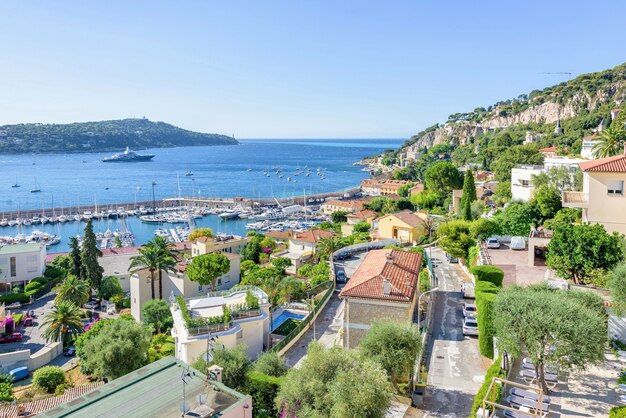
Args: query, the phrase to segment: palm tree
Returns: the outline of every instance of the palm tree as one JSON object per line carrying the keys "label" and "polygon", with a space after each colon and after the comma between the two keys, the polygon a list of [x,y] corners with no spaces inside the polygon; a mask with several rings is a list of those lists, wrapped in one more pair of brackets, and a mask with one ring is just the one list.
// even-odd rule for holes
{"label": "palm tree", "polygon": [[84,280],[78,279],[76,276],[70,275],[62,282],[56,286],[53,290],[57,292],[57,295],[54,301],[58,304],[62,302],[70,302],[79,307],[84,305],[89,300],[91,292],[90,285]]}
{"label": "palm tree", "polygon": [[158,236],[147,244],[154,247],[159,254],[158,260],[159,288],[159,298],[163,300],[163,294],[162,275],[163,271],[170,272],[175,271],[175,267],[178,260],[177,259],[174,253],[174,244],[167,241],[164,237]]}
{"label": "palm tree", "polygon": [[335,251],[341,247],[341,243],[340,238],[336,237],[331,237],[327,238],[320,239],[316,245],[318,255],[320,259],[325,258],[329,258]]}
{"label": "palm tree", "polygon": [[626,130],[610,127],[601,131],[599,142],[593,147],[593,155],[596,159],[609,157],[623,152],[624,141],[626,140]]}
{"label": "palm tree", "polygon": [[160,268],[160,254],[158,249],[149,243],[139,250],[139,255],[131,257],[131,262],[128,270],[133,274],[145,269],[146,269],[150,272],[151,294],[153,299],[155,299],[155,290],[154,286],[155,276],[155,272]]}
{"label": "palm tree", "polygon": [[39,327],[47,327],[42,335],[48,342],[53,341],[62,341],[65,346],[69,344],[73,335],[78,334],[83,331],[83,325],[81,321],[80,309],[71,302],[64,301],[54,306],[51,312],[44,316],[44,320]]}

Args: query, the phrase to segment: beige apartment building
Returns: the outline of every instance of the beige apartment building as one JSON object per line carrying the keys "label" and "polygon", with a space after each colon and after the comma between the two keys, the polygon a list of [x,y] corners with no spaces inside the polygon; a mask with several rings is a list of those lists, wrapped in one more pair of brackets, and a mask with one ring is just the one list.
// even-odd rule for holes
{"label": "beige apartment building", "polygon": [[582,208],[582,222],[602,224],[608,232],[617,232],[626,235],[626,197],[624,193],[624,185],[626,181],[626,145],[624,154],[606,158],[579,163],[580,168],[583,172],[583,192],[563,192],[563,207]]}
{"label": "beige apartment building", "polygon": [[343,313],[343,341],[344,347],[355,348],[369,329],[372,322],[379,320],[411,323],[414,315],[418,298],[419,272],[421,264],[421,255],[417,253],[412,253],[399,250],[384,249],[370,251],[338,296],[346,301]]}

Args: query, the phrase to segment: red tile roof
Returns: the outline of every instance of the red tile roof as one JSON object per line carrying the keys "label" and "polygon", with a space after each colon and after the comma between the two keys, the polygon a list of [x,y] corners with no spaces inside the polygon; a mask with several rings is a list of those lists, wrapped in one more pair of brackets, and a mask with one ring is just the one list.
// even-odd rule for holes
{"label": "red tile roof", "polygon": [[359,200],[330,200],[325,202],[324,205],[338,207],[355,210],[362,210],[364,204],[368,202],[367,200],[357,199]]}
{"label": "red tile roof", "polygon": [[555,146],[550,147],[541,149],[540,148],[540,152],[544,153],[549,152],[555,152],[557,151],[557,147]]}
{"label": "red tile roof", "polygon": [[318,229],[311,229],[306,231],[297,233],[293,235],[292,240],[298,241],[302,241],[312,243],[317,243],[322,239],[329,238],[335,235],[334,233],[329,231]]}
{"label": "red tile roof", "polygon": [[[348,297],[395,301],[405,303],[411,303],[416,294],[417,290],[419,271],[421,264],[421,254],[397,250],[385,249],[370,251],[341,292],[340,297]],[[385,294],[383,288],[386,280],[389,284],[389,293]]]}
{"label": "red tile roof", "polygon": [[624,154],[619,155],[601,159],[583,162],[579,163],[580,169],[584,172],[603,172],[626,173],[626,155]]}
{"label": "red tile roof", "polygon": [[294,231],[286,230],[288,231],[270,231],[263,234],[267,237],[277,240],[287,240],[291,238]]}
{"label": "red tile roof", "polygon": [[365,209],[348,215],[348,217],[355,218],[363,219],[372,218],[376,217],[376,212],[373,212],[375,211],[369,209]]}
{"label": "red tile roof", "polygon": [[409,210],[405,210],[403,211],[397,212],[382,216],[381,219],[388,216],[392,216],[411,226],[412,227],[416,227],[425,223],[425,221],[417,215]]}

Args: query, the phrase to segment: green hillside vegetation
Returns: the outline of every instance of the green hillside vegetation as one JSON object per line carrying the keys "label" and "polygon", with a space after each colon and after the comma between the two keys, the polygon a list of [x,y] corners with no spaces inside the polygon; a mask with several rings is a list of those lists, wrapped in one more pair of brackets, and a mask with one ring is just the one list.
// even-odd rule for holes
{"label": "green hillside vegetation", "polygon": [[127,146],[135,150],[140,149],[185,146],[230,145],[239,144],[234,138],[223,135],[202,133],[187,130],[162,122],[155,122],[143,118],[63,124],[42,124],[36,123],[9,125],[0,126],[0,153],[44,153],[67,152],[88,152],[122,150]]}
{"label": "green hillside vegetation", "polygon": [[[466,121],[475,122],[498,116],[511,116],[537,105],[549,101],[572,104],[577,112],[575,117],[561,120],[562,134],[557,136],[554,132],[556,123],[541,123],[517,124],[501,129],[489,130],[467,140],[465,145],[460,145],[457,137],[449,136],[447,143],[436,145],[425,151],[419,160],[412,163],[407,167],[395,173],[395,178],[417,181],[423,181],[426,169],[440,158],[439,153],[449,153],[452,162],[458,167],[468,163],[477,163],[485,169],[495,171],[497,180],[504,182],[510,180],[510,169],[519,164],[542,164],[543,158],[538,149],[552,146],[556,146],[560,155],[578,155],[581,150],[583,136],[592,135],[603,119],[606,123],[605,128],[612,128],[622,131],[626,120],[626,102],[617,103],[614,99],[621,100],[626,96],[626,63],[612,69],[590,74],[585,74],[563,83],[540,90],[535,90],[511,100],[502,101],[486,108],[476,108],[473,112],[450,115],[448,122]],[[415,144],[425,135],[437,129],[440,125],[434,125],[408,139],[401,148]],[[527,131],[542,135],[541,139],[533,144],[523,145]],[[399,150],[394,153],[384,154],[392,163],[397,163]],[[610,111],[615,108],[621,108],[622,112],[611,122]],[[586,94],[596,99],[592,106],[587,98]]]}

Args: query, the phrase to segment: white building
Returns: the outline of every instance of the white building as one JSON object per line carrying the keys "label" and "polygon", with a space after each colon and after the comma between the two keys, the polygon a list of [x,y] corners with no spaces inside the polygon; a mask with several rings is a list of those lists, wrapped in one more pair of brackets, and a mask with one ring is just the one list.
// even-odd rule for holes
{"label": "white building", "polygon": [[16,285],[23,285],[35,278],[43,276],[45,271],[46,251],[46,245],[37,243],[30,243],[28,244],[23,244],[7,245],[0,247],[0,281],[4,284],[9,286]]}
{"label": "white building", "polygon": [[[215,292],[203,297],[182,300],[183,306],[179,306],[180,298],[174,298],[170,299],[174,325],[171,332],[175,340],[176,350],[176,358],[188,364],[200,357],[205,355],[210,344],[213,349],[220,348],[233,348],[240,344],[245,344],[247,355],[254,360],[269,346],[270,327],[269,312],[270,306],[267,295],[260,289],[254,286],[242,286],[229,291]],[[204,319],[214,318],[211,323],[193,327],[189,327],[185,317],[200,321]],[[254,295],[258,302],[258,308],[246,305],[246,297],[248,290]],[[231,317],[224,317],[226,307]],[[212,343],[211,338],[215,339]]]}
{"label": "white building", "polygon": [[582,143],[581,154],[581,158],[586,159],[594,159],[593,152],[594,147],[600,142],[598,135],[588,136],[583,138]]}
{"label": "white building", "polygon": [[532,181],[532,176],[541,174],[553,168],[566,167],[574,173],[580,169],[578,164],[586,160],[580,159],[576,159],[565,157],[556,156],[551,158],[544,158],[544,165],[521,165],[512,169],[511,174],[511,186],[512,200],[527,202],[534,197],[535,187]]}
{"label": "white building", "polygon": [[[185,260],[177,265],[175,272],[162,272],[163,286],[163,299],[180,295],[185,298],[196,297],[206,295],[210,288],[189,279],[185,273],[186,267],[189,261]],[[135,319],[141,321],[141,306],[152,298],[149,271],[144,271],[140,273],[132,275],[130,279],[131,305],[131,313]],[[238,284],[240,280],[240,257],[238,254],[226,253],[221,253],[230,260],[230,271],[217,279],[217,290],[226,290]],[[159,292],[158,273],[156,273],[155,285],[155,295],[159,299]]]}

